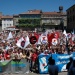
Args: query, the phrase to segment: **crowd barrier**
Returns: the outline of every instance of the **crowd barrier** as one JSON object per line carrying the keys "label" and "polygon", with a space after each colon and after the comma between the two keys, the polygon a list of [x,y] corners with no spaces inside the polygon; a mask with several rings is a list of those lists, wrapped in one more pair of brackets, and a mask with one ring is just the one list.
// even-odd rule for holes
{"label": "crowd barrier", "polygon": [[19,61],[15,60],[17,61],[11,60],[6,60],[2,62],[0,62],[0,73],[27,73],[25,72],[29,71],[29,63],[25,60],[27,59],[22,59]]}
{"label": "crowd barrier", "polygon": [[0,73],[5,72],[9,71],[8,72],[11,70],[10,69],[10,64],[11,60],[7,60],[0,62]]}

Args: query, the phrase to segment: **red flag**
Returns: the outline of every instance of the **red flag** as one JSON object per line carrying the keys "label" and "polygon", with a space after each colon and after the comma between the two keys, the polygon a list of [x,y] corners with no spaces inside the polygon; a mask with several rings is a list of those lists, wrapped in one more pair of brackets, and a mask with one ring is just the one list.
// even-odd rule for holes
{"label": "red flag", "polygon": [[37,39],[37,42],[39,38],[39,34],[35,32],[34,35]]}
{"label": "red flag", "polygon": [[48,33],[48,38],[49,48],[51,45],[52,39],[53,39],[55,34],[53,33],[49,34]]}
{"label": "red flag", "polygon": [[57,40],[59,37],[59,32],[55,32],[54,36]]}

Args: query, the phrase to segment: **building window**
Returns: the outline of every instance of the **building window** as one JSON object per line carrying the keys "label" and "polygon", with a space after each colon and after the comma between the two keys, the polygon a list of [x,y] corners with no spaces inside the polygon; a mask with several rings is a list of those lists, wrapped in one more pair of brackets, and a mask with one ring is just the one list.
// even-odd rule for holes
{"label": "building window", "polygon": [[69,24],[69,17],[67,21]]}
{"label": "building window", "polygon": [[75,14],[74,16],[74,22],[75,20]]}
{"label": "building window", "polygon": [[73,16],[73,22],[74,20],[74,14]]}
{"label": "building window", "polygon": [[70,9],[70,13],[71,15],[71,11]]}
{"label": "building window", "polygon": [[53,15],[50,16],[53,17]]}
{"label": "building window", "polygon": [[44,15],[40,16],[43,17],[44,17]]}
{"label": "building window", "polygon": [[10,25],[11,27],[11,24]]}
{"label": "building window", "polygon": [[3,20],[6,21],[6,19]]}
{"label": "building window", "polygon": [[69,11],[67,13],[69,16]]}
{"label": "building window", "polygon": [[72,22],[72,17],[70,17],[70,22]]}
{"label": "building window", "polygon": [[73,11],[74,13],[74,9],[73,7]]}

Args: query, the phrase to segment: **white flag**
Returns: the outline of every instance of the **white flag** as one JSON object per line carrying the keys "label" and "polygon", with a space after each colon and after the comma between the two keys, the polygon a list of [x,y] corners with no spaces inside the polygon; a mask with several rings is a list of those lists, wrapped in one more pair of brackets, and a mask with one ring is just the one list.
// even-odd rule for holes
{"label": "white flag", "polygon": [[27,35],[26,39],[24,48],[25,48],[30,44],[29,37]]}
{"label": "white flag", "polygon": [[22,36],[17,42],[16,45],[21,48],[22,48],[21,44],[22,40],[23,42],[24,40]]}
{"label": "white flag", "polygon": [[10,32],[7,38],[8,41],[10,39],[13,38],[13,36],[11,32]]}
{"label": "white flag", "polygon": [[67,33],[65,29],[63,32],[63,33],[66,37],[67,35]]}
{"label": "white flag", "polygon": [[20,38],[16,44],[17,46],[24,49],[25,48],[30,44],[29,37],[27,35],[25,39],[22,37]]}

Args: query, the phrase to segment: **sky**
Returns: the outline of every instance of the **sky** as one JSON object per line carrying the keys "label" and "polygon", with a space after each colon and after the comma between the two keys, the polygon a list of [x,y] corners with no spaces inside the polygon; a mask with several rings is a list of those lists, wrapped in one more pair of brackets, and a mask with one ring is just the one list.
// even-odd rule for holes
{"label": "sky", "polygon": [[3,15],[12,15],[16,14],[14,15],[19,14],[25,12],[27,12],[29,10],[34,10],[34,9],[38,10],[42,10],[44,12],[51,12],[55,11],[58,12],[59,10],[59,6],[63,6],[63,11],[66,12],[66,10],[70,7],[75,4],[75,0],[0,0],[0,13],[1,11]]}

